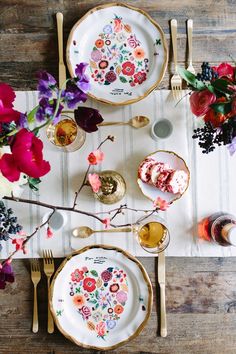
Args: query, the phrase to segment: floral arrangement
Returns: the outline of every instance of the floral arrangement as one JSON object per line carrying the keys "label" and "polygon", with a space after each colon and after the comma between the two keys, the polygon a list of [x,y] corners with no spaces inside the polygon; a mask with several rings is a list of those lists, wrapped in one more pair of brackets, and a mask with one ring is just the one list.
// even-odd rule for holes
{"label": "floral arrangement", "polygon": [[218,66],[211,66],[206,61],[202,65],[202,72],[195,75],[184,69],[179,68],[179,73],[187,82],[189,84],[192,91],[190,98],[190,105],[192,113],[201,119],[203,124],[194,130],[193,139],[199,139],[199,145],[204,153],[212,152],[216,146],[226,145],[231,155],[236,151],[236,67],[226,63],[222,63]]}
{"label": "floral arrangement", "polygon": [[[27,243],[42,227],[47,226],[47,237],[52,237],[53,233],[49,226],[50,219],[57,210],[63,210],[89,216],[99,221],[106,227],[112,227],[131,226],[131,222],[124,225],[117,225],[113,223],[114,218],[127,210],[134,212],[141,212],[142,216],[137,219],[136,224],[160,210],[165,210],[169,206],[167,202],[158,197],[151,210],[140,210],[129,208],[126,204],[114,209],[99,213],[92,213],[77,208],[78,195],[84,187],[89,185],[95,193],[101,186],[102,182],[98,174],[90,172],[91,167],[101,163],[105,157],[101,149],[102,145],[108,141],[114,142],[114,137],[109,135],[101,142],[97,148],[89,154],[87,158],[88,166],[81,184],[76,191],[72,205],[66,206],[57,206],[45,203],[41,201],[21,198],[22,185],[28,183],[29,187],[37,191],[40,178],[46,175],[51,169],[50,163],[43,158],[43,144],[39,134],[41,129],[50,123],[57,124],[60,119],[61,113],[66,114],[65,106],[73,110],[76,123],[88,133],[94,132],[98,129],[97,125],[104,120],[98,110],[77,105],[86,101],[89,88],[89,80],[85,72],[88,64],[82,63],[76,66],[74,78],[66,80],[63,87],[59,89],[55,78],[44,70],[38,73],[39,104],[30,113],[20,112],[14,109],[13,104],[16,96],[14,90],[8,85],[0,82],[0,248],[2,242],[10,240],[15,247],[14,251],[10,253],[6,259],[0,263],[0,289],[5,289],[7,282],[14,282],[14,275],[11,263],[12,259],[16,252],[21,251],[27,253]],[[19,224],[12,208],[5,207],[4,200],[36,205],[52,210],[48,218],[34,229],[32,233],[28,235],[23,231],[23,226]]]}

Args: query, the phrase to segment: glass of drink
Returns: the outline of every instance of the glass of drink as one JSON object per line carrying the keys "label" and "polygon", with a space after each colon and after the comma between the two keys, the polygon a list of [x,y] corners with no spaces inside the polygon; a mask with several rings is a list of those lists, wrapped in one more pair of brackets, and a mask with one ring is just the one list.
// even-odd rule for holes
{"label": "glass of drink", "polygon": [[77,150],[82,147],[85,141],[86,135],[85,131],[79,127],[76,123],[74,119],[68,116],[61,116],[60,121],[56,124],[50,124],[46,130],[46,134],[50,142],[63,151],[72,152]]}
{"label": "glass of drink", "polygon": [[170,236],[165,221],[161,218],[157,216],[152,216],[139,223],[134,226],[134,231],[136,235],[138,242],[145,251],[156,254],[161,252],[166,249],[169,244],[170,240]]}

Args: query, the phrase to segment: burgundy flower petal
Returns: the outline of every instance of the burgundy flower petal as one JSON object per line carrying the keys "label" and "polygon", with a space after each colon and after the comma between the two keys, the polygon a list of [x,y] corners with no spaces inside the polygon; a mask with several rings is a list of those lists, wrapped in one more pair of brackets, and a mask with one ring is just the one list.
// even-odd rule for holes
{"label": "burgundy flower petal", "polygon": [[[13,121],[18,121],[20,117],[20,112],[17,111],[11,108],[4,107],[4,106],[0,104],[0,122],[4,122],[5,123]],[[0,102],[1,104],[1,99]]]}
{"label": "burgundy flower petal", "polygon": [[0,169],[4,177],[6,177],[9,181],[14,182],[19,180],[20,176],[20,172],[17,166],[16,165],[12,154],[4,154],[0,160]]}

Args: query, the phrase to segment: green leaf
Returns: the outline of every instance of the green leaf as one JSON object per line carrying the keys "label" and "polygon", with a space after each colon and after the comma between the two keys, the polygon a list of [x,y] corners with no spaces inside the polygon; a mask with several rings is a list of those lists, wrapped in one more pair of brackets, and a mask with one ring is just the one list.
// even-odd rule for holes
{"label": "green leaf", "polygon": [[39,107],[39,105],[35,107],[32,111],[28,113],[27,118],[27,120],[29,124],[34,122],[34,118],[37,111]]}
{"label": "green leaf", "polygon": [[30,177],[29,176],[28,181],[30,189],[32,189],[34,191],[38,191],[38,187],[36,186],[42,181],[38,178],[34,178]]}
{"label": "green leaf", "polygon": [[97,300],[93,299],[95,300],[90,300],[87,302],[95,304],[97,303]]}
{"label": "green leaf", "polygon": [[223,79],[216,79],[216,80],[212,82],[212,87],[213,85],[214,89],[221,93],[226,94],[232,94],[232,91],[228,89],[228,83],[229,85],[228,81],[227,81]]}
{"label": "green leaf", "polygon": [[110,85],[110,82],[106,81],[105,80],[104,85]]}
{"label": "green leaf", "polygon": [[95,296],[97,300],[99,297],[99,293],[97,289],[95,292]]}
{"label": "green leaf", "polygon": [[90,271],[93,276],[98,277],[98,274],[96,270],[92,270]]}
{"label": "green leaf", "polygon": [[222,102],[218,103],[215,103],[210,105],[216,113],[217,112],[224,114],[228,114],[231,110],[231,102]]}
{"label": "green leaf", "polygon": [[202,90],[206,88],[206,85],[201,81],[196,79],[195,75],[190,72],[187,70],[179,67],[178,70],[179,75],[188,83],[194,88],[198,90]]}
{"label": "green leaf", "polygon": [[127,79],[125,77],[121,76],[119,76],[119,78],[122,83],[126,83],[127,81]]}

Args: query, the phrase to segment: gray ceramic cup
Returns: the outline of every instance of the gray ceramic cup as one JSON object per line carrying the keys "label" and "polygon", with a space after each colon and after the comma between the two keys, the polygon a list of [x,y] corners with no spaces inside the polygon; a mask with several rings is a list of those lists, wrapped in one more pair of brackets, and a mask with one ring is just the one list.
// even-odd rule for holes
{"label": "gray ceramic cup", "polygon": [[160,139],[163,139],[167,138],[171,135],[173,130],[173,126],[171,122],[167,119],[160,119],[162,120],[158,120],[154,121],[151,127],[151,137],[156,141]]}

